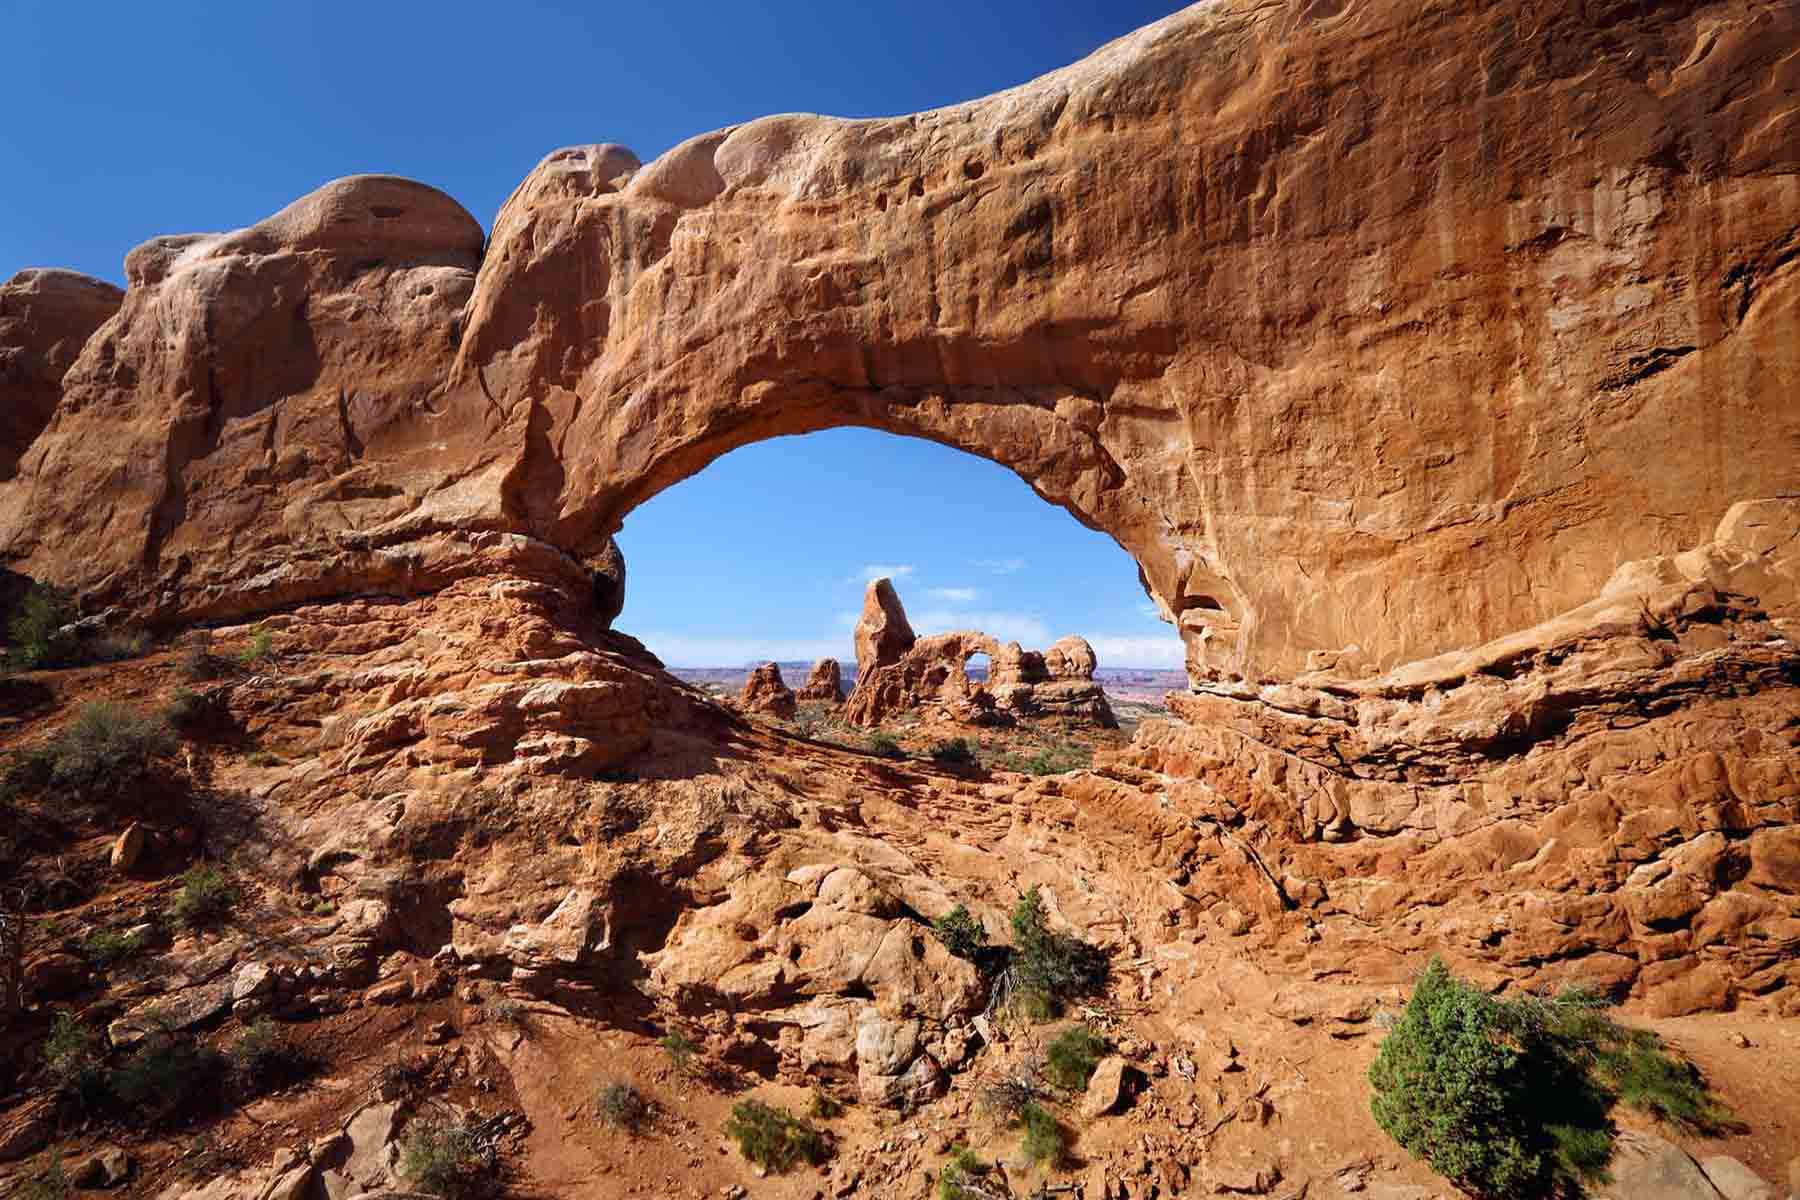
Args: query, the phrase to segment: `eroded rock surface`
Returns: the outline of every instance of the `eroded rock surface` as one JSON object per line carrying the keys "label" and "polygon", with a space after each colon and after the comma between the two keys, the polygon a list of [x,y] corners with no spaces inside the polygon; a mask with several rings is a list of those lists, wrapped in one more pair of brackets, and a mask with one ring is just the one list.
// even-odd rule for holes
{"label": "eroded rock surface", "polygon": [[796,693],[797,699],[804,701],[840,703],[844,700],[841,667],[836,659],[827,657],[816,662],[802,688]]}
{"label": "eroded rock surface", "polygon": [[94,332],[118,311],[125,294],[109,283],[66,270],[25,270],[0,285],[0,411],[0,480],[13,477],[20,457],[49,423],[62,393],[62,379]]}
{"label": "eroded rock surface", "polygon": [[766,661],[754,668],[746,678],[739,697],[739,704],[748,711],[765,712],[783,719],[792,718],[796,710],[796,696],[783,679],[778,664]]}

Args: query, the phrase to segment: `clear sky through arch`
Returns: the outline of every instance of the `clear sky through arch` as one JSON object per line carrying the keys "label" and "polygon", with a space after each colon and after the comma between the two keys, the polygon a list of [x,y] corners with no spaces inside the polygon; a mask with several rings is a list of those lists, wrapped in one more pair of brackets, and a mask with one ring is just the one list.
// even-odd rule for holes
{"label": "clear sky through arch", "polygon": [[1109,536],[1085,528],[1068,512],[1039,498],[1014,472],[986,460],[930,441],[871,430],[848,428],[768,440],[735,450],[631,512],[617,538],[628,567],[627,602],[617,624],[673,666],[735,666],[767,659],[794,661],[829,656],[853,663],[851,635],[870,578],[892,576],[915,630],[922,634],[972,628],[1040,650],[1067,633],[1089,638],[1103,667],[1180,667],[1183,647],[1173,628],[1160,620],[1138,582],[1134,561]]}

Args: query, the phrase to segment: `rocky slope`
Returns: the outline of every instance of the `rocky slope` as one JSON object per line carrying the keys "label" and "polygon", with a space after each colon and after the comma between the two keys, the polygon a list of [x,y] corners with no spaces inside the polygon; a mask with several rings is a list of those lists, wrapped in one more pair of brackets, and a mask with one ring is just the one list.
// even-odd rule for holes
{"label": "rocky slope", "polygon": [[[1800,428],[1795,196],[1800,17],[1792,6],[1218,2],[1188,8],[1058,73],[984,101],[890,121],[777,116],[695,138],[648,165],[613,144],[559,150],[519,185],[488,236],[453,200],[421,184],[372,175],[334,182],[245,231],[155,239],[129,256],[125,294],[48,272],[0,288],[0,368],[17,476],[0,483],[0,550],[16,571],[73,589],[103,624],[152,623],[168,647],[139,663],[15,679],[2,693],[7,748],[38,744],[92,698],[168,704],[196,626],[255,661],[203,690],[209,725],[157,762],[156,811],[85,813],[27,796],[11,862],[53,884],[32,902],[72,931],[33,945],[34,1023],[10,1034],[5,1157],[37,1152],[52,1131],[30,1055],[53,1003],[128,1042],[152,1020],[211,1039],[264,1011],[307,1030],[327,1068],[319,1087],[259,1102],[246,1162],[214,1171],[208,1200],[389,1185],[387,1134],[435,1100],[513,1112],[490,1139],[543,1194],[693,1194],[747,1185],[741,1166],[712,1152],[725,1094],[660,1066],[655,1039],[684,1028],[728,1079],[800,1100],[813,1082],[857,1099],[827,1184],[833,1195],[916,1195],[951,1138],[998,1144],[971,1109],[981,1085],[1040,1038],[992,1027],[985,983],[925,930],[959,902],[996,934],[1021,890],[1039,884],[1055,921],[1112,953],[1113,987],[1094,1011],[1137,1076],[1135,1094],[1083,1118],[1084,1195],[1432,1193],[1369,1121],[1361,1080],[1378,1020],[1430,952],[1496,989],[1585,982],[1678,1039],[1754,1124],[1719,1150],[1776,1179],[1800,1143],[1784,1094],[1800,1056]],[[743,719],[681,684],[613,623],[626,572],[611,535],[632,507],[747,441],[847,423],[933,438],[995,459],[1133,553],[1147,590],[1187,639],[1192,688],[1091,769],[1040,778],[888,762]],[[87,932],[138,926],[196,859],[226,863],[249,908],[227,931],[158,945],[147,970],[84,966]],[[648,1150],[586,1132],[596,1071],[653,1080],[681,1128]],[[915,640],[895,599],[874,589],[857,655],[899,664]],[[205,1184],[150,1138],[130,1186],[172,1198]],[[378,1058],[397,1045],[430,1061],[396,1091]],[[820,1178],[756,1182],[757,1194],[812,1196]],[[112,859],[129,814],[149,857]]]}

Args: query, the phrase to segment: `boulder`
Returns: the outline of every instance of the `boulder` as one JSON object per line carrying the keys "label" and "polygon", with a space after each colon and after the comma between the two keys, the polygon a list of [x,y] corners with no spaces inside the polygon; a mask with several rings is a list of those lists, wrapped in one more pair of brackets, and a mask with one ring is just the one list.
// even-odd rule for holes
{"label": "boulder", "polygon": [[0,1124],[0,1162],[12,1161],[32,1155],[48,1144],[55,1130],[54,1115],[47,1103],[15,1111]]}
{"label": "boulder", "polygon": [[1619,1135],[1610,1169],[1613,1179],[1596,1193],[1605,1200],[1725,1200],[1699,1165],[1684,1150],[1653,1134],[1627,1132]]}
{"label": "boulder", "polygon": [[59,999],[78,993],[90,985],[91,977],[88,965],[82,958],[69,953],[55,952],[38,957],[27,964],[24,973],[25,988],[29,993],[48,999]]}
{"label": "boulder", "polygon": [[778,664],[766,661],[752,670],[746,679],[739,697],[740,706],[751,712],[765,712],[782,719],[792,719],[796,710],[796,697],[783,680]]}
{"label": "boulder", "polygon": [[84,1188],[109,1188],[125,1182],[131,1173],[132,1161],[128,1152],[118,1147],[105,1147],[77,1161],[69,1170],[70,1179],[78,1186]]}
{"label": "boulder", "polygon": [[1135,1069],[1121,1057],[1113,1055],[1105,1058],[1097,1065],[1082,1099],[1080,1113],[1084,1119],[1091,1120],[1116,1111],[1126,1097],[1130,1081]]}
{"label": "boulder", "polygon": [[796,694],[797,700],[805,702],[817,702],[840,703],[844,697],[840,665],[836,659],[827,657],[816,662],[803,686]]}
{"label": "boulder", "polygon": [[113,870],[128,874],[136,867],[149,843],[150,839],[148,830],[139,822],[133,822],[115,840],[110,853],[110,864]]}
{"label": "boulder", "polygon": [[1775,1185],[1768,1183],[1742,1162],[1732,1157],[1717,1155],[1700,1160],[1699,1165],[1709,1181],[1726,1200],[1783,1200],[1783,1194]]}

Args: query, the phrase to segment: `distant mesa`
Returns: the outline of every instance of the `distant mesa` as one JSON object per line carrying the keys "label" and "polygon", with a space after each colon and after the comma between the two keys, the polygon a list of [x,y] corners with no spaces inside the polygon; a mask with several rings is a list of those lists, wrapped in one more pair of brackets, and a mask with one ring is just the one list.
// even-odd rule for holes
{"label": "distant mesa", "polygon": [[[1093,680],[1098,661],[1090,643],[1076,635],[1060,639],[1044,652],[1025,650],[1016,642],[1003,643],[981,631],[961,631],[918,638],[913,632],[891,580],[883,577],[868,584],[861,618],[855,632],[858,661],[858,679],[845,708],[846,722],[870,728],[901,712],[931,707],[953,720],[969,724],[1009,724],[1018,719],[1055,717],[1112,728],[1118,725],[1102,687]],[[971,679],[966,668],[971,658],[985,653],[990,663],[985,684]]]}

